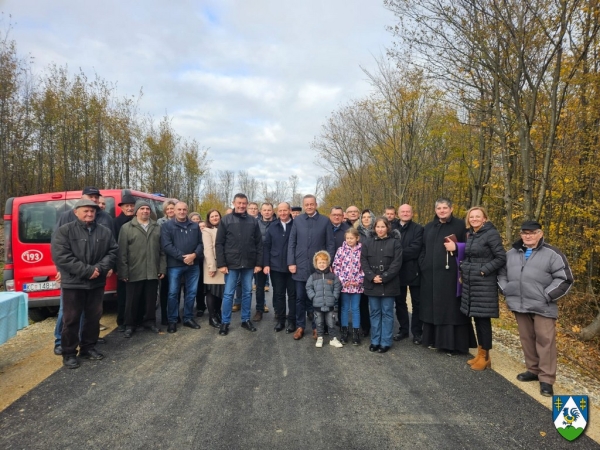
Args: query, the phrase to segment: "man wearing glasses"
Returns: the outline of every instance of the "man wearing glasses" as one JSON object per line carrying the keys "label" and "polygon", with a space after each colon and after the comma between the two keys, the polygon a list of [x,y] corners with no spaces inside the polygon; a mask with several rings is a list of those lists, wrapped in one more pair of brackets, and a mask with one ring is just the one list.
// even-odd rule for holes
{"label": "man wearing glasses", "polygon": [[357,206],[353,205],[350,205],[346,210],[346,223],[350,226],[354,226],[352,227],[356,228],[360,222],[358,219],[359,219],[360,212]]}
{"label": "man wearing glasses", "polygon": [[573,277],[565,256],[556,248],[544,242],[542,227],[537,221],[525,221],[521,227],[520,238],[507,253],[506,267],[501,268],[498,277],[498,284],[506,298],[507,306],[515,315],[525,360],[527,371],[519,374],[516,379],[523,382],[540,381],[540,394],[549,397],[553,395],[553,385],[556,377],[557,359],[555,324],[558,313],[557,300],[567,293],[573,282]]}

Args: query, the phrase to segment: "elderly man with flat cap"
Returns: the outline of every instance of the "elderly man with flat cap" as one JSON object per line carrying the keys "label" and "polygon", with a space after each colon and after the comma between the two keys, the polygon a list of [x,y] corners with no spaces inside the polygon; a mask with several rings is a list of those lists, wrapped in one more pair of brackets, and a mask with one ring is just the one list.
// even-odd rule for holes
{"label": "elderly man with flat cap", "polygon": [[[73,369],[80,366],[76,356],[79,347],[79,357],[94,360],[101,360],[105,356],[95,349],[99,334],[99,329],[106,278],[110,275],[117,259],[117,245],[110,229],[95,223],[96,212],[100,209],[92,200],[82,199],[75,204],[74,213],[77,219],[58,228],[55,232],[51,244],[52,256],[61,278],[63,309],[62,348],[63,366]],[[80,331],[80,322],[83,314],[83,320]]]}
{"label": "elderly man with flat cap", "polygon": [[506,254],[506,266],[499,270],[498,284],[506,298],[507,307],[515,314],[527,371],[517,375],[517,379],[522,382],[539,381],[541,395],[549,397],[553,395],[553,386],[556,377],[557,357],[555,324],[558,313],[557,301],[568,292],[573,282],[573,277],[565,255],[556,248],[544,242],[542,227],[537,221],[525,221],[521,227],[520,238]]}

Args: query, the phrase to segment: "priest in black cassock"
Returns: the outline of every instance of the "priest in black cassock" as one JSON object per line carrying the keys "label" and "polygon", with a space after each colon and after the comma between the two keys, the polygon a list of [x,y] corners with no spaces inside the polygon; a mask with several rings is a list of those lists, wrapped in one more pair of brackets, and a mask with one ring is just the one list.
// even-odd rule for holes
{"label": "priest in black cassock", "polygon": [[461,293],[459,278],[459,255],[464,253],[464,244],[466,237],[465,221],[455,218],[452,214],[452,201],[442,198],[435,202],[435,218],[424,227],[423,244],[419,260],[421,272],[421,306],[420,313],[423,324],[423,345],[445,351],[451,354],[468,352],[470,348],[476,348],[477,344],[470,320],[460,311]]}

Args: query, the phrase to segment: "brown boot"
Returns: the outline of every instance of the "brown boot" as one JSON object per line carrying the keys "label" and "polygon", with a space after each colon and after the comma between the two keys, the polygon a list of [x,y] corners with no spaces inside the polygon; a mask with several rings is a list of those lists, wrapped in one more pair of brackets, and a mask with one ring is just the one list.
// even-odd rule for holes
{"label": "brown boot", "polygon": [[256,311],[254,316],[252,320],[256,322],[261,321],[263,317],[263,312],[261,311]]}
{"label": "brown boot", "polygon": [[484,351],[481,346],[478,346],[478,351],[476,356],[472,359],[467,361],[467,364],[472,366],[474,364],[479,361],[479,359],[483,356],[484,352],[483,354]]}
{"label": "brown boot", "polygon": [[298,327],[295,332],[293,336],[294,340],[298,340],[302,338],[304,334],[304,330],[302,327]]}
{"label": "brown boot", "polygon": [[489,350],[482,350],[483,354],[481,358],[475,363],[471,365],[471,370],[480,371],[482,371],[488,368],[491,368],[491,360],[489,354]]}

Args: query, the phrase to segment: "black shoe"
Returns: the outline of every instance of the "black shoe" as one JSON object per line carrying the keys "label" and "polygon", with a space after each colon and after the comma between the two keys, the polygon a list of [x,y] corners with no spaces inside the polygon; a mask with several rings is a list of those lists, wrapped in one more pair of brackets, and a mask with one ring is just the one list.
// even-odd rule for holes
{"label": "black shoe", "polygon": [[283,321],[278,321],[276,326],[274,328],[275,331],[278,332],[282,331],[285,327],[285,322]]}
{"label": "black shoe", "polygon": [[145,330],[150,331],[154,333],[158,334],[162,332],[162,330],[154,325],[148,325],[144,326],[144,328]]}
{"label": "black shoe", "polygon": [[200,318],[203,317],[204,313],[204,310],[198,310],[196,314],[196,317]]}
{"label": "black shoe", "polygon": [[376,345],[372,344],[369,347],[369,351],[371,352],[375,352],[379,351],[380,347],[380,345]]}
{"label": "black shoe", "polygon": [[396,341],[401,341],[409,337],[409,335],[408,333],[400,332],[393,336],[393,340]]}
{"label": "black shoe", "polygon": [[378,349],[378,353],[385,353],[390,350],[391,347],[389,346],[382,346]]}
{"label": "black shoe", "polygon": [[353,345],[360,345],[360,330],[357,328],[353,328]]}
{"label": "black shoe", "polygon": [[80,367],[80,365],[75,355],[69,355],[67,356],[63,356],[63,366],[70,369],[75,369],[79,367]]}
{"label": "black shoe", "polygon": [[169,333],[173,333],[177,332],[177,327],[176,323],[172,322],[174,323],[169,323],[168,326],[167,332]]}
{"label": "black shoe", "polygon": [[220,327],[219,334],[220,335],[225,336],[228,334],[229,328],[229,323],[222,323]]}
{"label": "black shoe", "polygon": [[216,328],[220,328],[221,323],[220,322],[217,317],[218,316],[211,316],[213,317],[209,317],[209,322],[208,322],[210,326]]}
{"label": "black shoe", "polygon": [[257,330],[249,319],[246,321],[242,322],[241,327],[246,329],[249,331],[253,332],[257,331]]}
{"label": "black shoe", "polygon": [[54,354],[58,356],[62,355],[63,350],[61,345],[58,345],[54,347]]}
{"label": "black shoe", "polygon": [[348,342],[348,336],[349,332],[348,331],[348,327],[342,327],[341,329],[341,333],[340,342],[342,342],[342,344],[347,344]]}
{"label": "black shoe", "polygon": [[540,394],[543,396],[547,397],[551,397],[554,395],[553,390],[553,386],[549,384],[544,382],[540,382]]}
{"label": "black shoe", "polygon": [[537,381],[539,376],[528,371],[527,371],[517,375],[517,380],[522,382],[526,382]]}
{"label": "black shoe", "polygon": [[90,360],[102,360],[104,357],[104,355],[96,350],[95,348],[92,348],[90,349],[84,353],[83,354],[80,350],[79,357],[82,358]]}
{"label": "black shoe", "polygon": [[117,330],[119,332],[125,332],[126,328],[127,327],[123,324],[124,325],[118,325]]}
{"label": "black shoe", "polygon": [[97,343],[100,344],[106,344],[106,339],[104,338],[100,338],[100,336],[97,340]]}
{"label": "black shoe", "polygon": [[126,329],[123,336],[125,338],[131,338],[134,332],[132,328],[126,328]]}
{"label": "black shoe", "polygon": [[183,326],[188,327],[194,329],[199,329],[201,328],[199,324],[198,324],[192,319],[188,319],[190,320],[186,320],[183,322]]}
{"label": "black shoe", "polygon": [[286,334],[291,334],[295,333],[296,329],[295,323],[291,321],[288,321],[288,324],[286,330]]}
{"label": "black shoe", "polygon": [[421,345],[422,343],[422,336],[418,335],[413,337],[413,344],[417,345]]}

